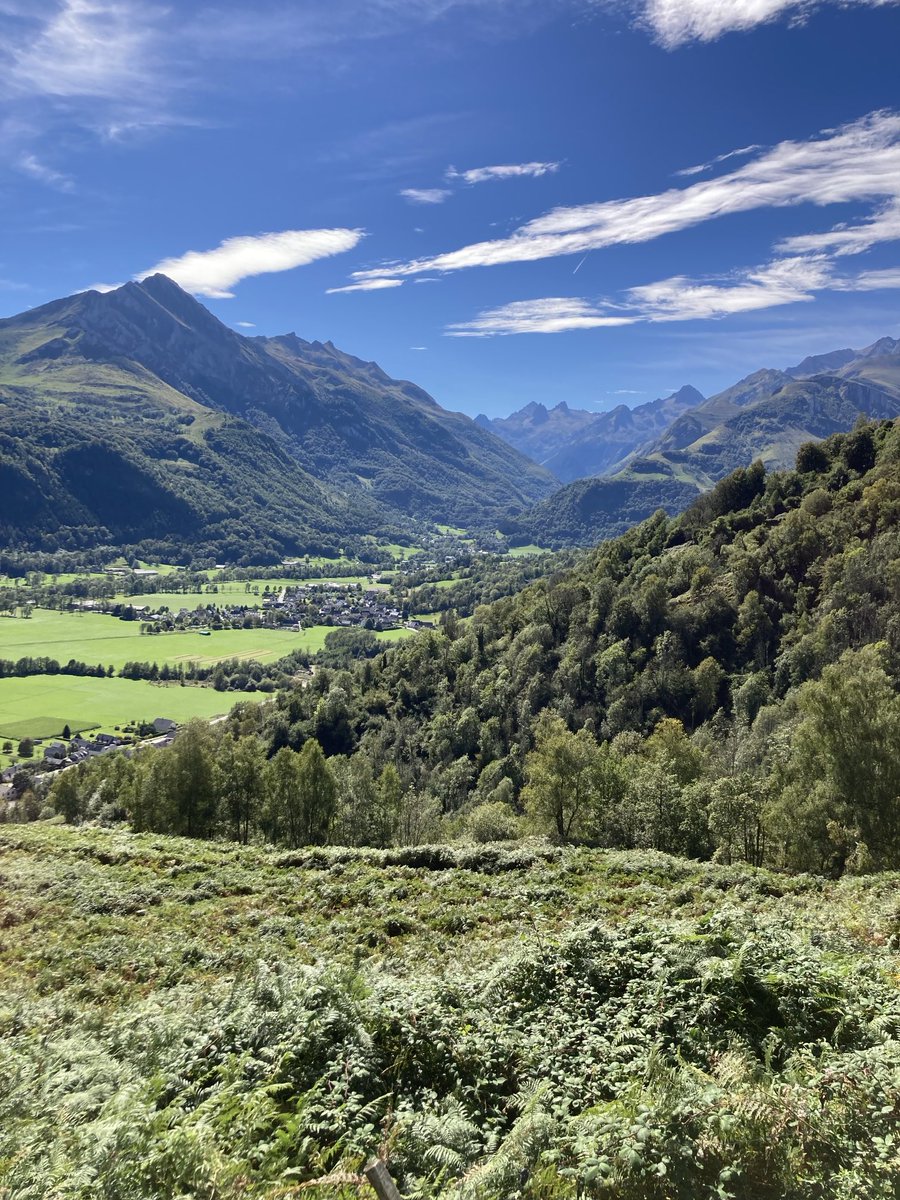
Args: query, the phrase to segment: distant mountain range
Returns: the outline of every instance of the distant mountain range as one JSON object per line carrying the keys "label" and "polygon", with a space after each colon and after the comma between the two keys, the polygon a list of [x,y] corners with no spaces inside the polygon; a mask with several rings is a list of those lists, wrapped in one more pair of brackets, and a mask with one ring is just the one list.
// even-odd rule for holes
{"label": "distant mountain range", "polygon": [[631,408],[621,404],[611,410],[599,413],[570,408],[564,400],[550,410],[535,401],[506,418],[490,419],[483,415],[476,416],[476,423],[496,434],[511,445],[549,470],[563,483],[588,476],[612,474],[625,465],[631,456],[670,426],[676,418],[705,400],[702,394],[688,384],[670,396]]}
{"label": "distant mountain range", "polygon": [[418,386],[389,378],[377,365],[292,334],[273,338],[240,336],[164,275],[157,275],[106,293],[86,291],[0,322],[0,536],[8,546],[81,548],[104,543],[203,544],[212,553],[231,557],[313,551],[354,536],[408,528],[411,518],[484,526],[521,512],[558,486],[552,475],[461,414],[446,411]]}
{"label": "distant mountain range", "polygon": [[860,413],[875,418],[900,416],[900,342],[886,336],[864,350],[843,349],[810,357],[788,370],[762,369],[708,400],[690,385],[652,403],[600,413],[532,404],[504,419],[475,419],[444,410],[426,392],[334,347],[290,334],[274,338],[240,336],[165,276],[157,275],[106,293],[87,291],[0,321],[0,541],[9,548],[86,550],[99,545],[142,546],[157,557],[192,552],[261,563],[291,553],[364,548],[370,534],[393,537],[420,521],[447,522],[475,529],[501,529],[517,540],[552,545],[589,542],[618,533],[660,507],[675,512],[730,471],[759,458],[769,467],[791,466],[799,445],[851,427]]}
{"label": "distant mountain range", "polygon": [[[863,350],[843,349],[811,357],[786,370],[761,369],[713,397],[686,404],[655,435],[622,456],[623,442],[611,442],[609,456],[613,468],[573,482],[537,505],[531,512],[504,525],[507,533],[526,540],[540,539],[546,544],[584,543],[615,535],[661,507],[673,513],[738,466],[746,466],[758,458],[772,470],[792,466],[800,444],[851,428],[861,414],[869,418],[891,418],[900,415],[900,341],[886,336]],[[535,425],[533,405],[506,419],[502,434],[524,448],[527,443],[539,454],[541,419]],[[570,410],[558,420],[552,420],[558,409],[547,412],[549,425],[572,432],[580,421],[583,439],[591,440],[597,417],[611,417],[618,413],[593,414]],[[667,413],[699,392],[684,388],[673,396],[633,412]],[[577,434],[567,447],[556,440],[545,462],[578,461]],[[601,456],[592,444],[588,453],[598,462]]]}

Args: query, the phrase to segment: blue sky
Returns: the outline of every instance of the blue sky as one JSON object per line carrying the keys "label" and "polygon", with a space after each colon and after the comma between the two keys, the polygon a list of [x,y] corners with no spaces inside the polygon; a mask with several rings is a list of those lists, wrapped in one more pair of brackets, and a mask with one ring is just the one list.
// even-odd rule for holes
{"label": "blue sky", "polygon": [[767,0],[262,0],[252,6],[147,0],[0,0],[0,196],[0,311],[7,315],[71,292],[164,270],[241,332],[323,339],[421,384],[448,408],[500,416],[532,400],[601,409],[650,400],[690,381],[708,395],[761,365],[785,366],[811,353],[900,334],[900,3],[865,0],[817,4]]}

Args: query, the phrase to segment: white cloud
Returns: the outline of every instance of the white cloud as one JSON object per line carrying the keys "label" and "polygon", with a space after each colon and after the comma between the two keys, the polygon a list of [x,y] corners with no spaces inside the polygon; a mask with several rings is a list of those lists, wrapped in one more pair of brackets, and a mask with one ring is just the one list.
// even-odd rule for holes
{"label": "white cloud", "polygon": [[[783,16],[790,16],[796,21],[803,21],[818,5],[814,0],[645,0],[640,9],[639,23],[649,28],[657,41],[668,50],[693,41],[711,42],[730,32],[745,31]],[[896,2],[896,0],[831,0],[841,7],[864,5],[871,7],[879,7]]]}
{"label": "white cloud", "polygon": [[247,277],[289,270],[354,248],[365,234],[361,229],[337,229],[296,230],[228,238],[212,251],[188,251],[182,256],[164,259],[135,278],[142,279],[157,272],[167,275],[187,291],[212,298],[230,298],[234,295],[229,289]]}
{"label": "white cloud", "polygon": [[550,333],[633,324],[714,319],[788,304],[813,301],[819,291],[869,291],[883,289],[900,289],[900,267],[867,271],[854,275],[837,275],[831,260],[823,255],[777,259],[763,265],[735,272],[723,279],[692,279],[681,275],[628,289],[621,300],[590,301],[582,298],[547,298],[515,302],[480,313],[474,320],[452,325],[445,331],[448,336],[484,337],[528,333]]}
{"label": "white cloud", "polygon": [[900,267],[865,271],[842,284],[842,290],[865,291],[888,289],[900,289]]}
{"label": "white cloud", "polygon": [[725,216],[761,209],[811,204],[820,206],[857,201],[900,201],[900,113],[877,112],[809,141],[784,141],[732,172],[661,193],[556,209],[523,225],[508,237],[472,244],[450,252],[355,274],[358,279],[386,273],[406,276],[544,259],[618,245],[642,243]]}
{"label": "white cloud", "polygon": [[256,328],[256,324],[246,321],[235,321],[236,326],[243,328]]}
{"label": "white cloud", "polygon": [[75,190],[75,184],[73,179],[67,175],[45,164],[34,153],[24,153],[19,158],[16,165],[20,171],[41,183],[63,192],[71,192]]}
{"label": "white cloud", "polygon": [[430,205],[443,203],[451,194],[450,190],[441,188],[408,188],[400,191],[399,195],[412,204]]}
{"label": "white cloud", "polygon": [[151,48],[160,36],[158,22],[166,10],[131,0],[63,0],[62,4],[44,18],[30,36],[7,48],[8,68],[5,87],[14,92],[66,98],[82,97],[115,98],[138,96],[149,81]]}
{"label": "white cloud", "polygon": [[520,177],[540,177],[549,173],[555,173],[559,168],[560,162],[530,162],[526,163],[489,166],[459,171],[453,167],[448,168],[445,178],[453,180],[459,179],[468,184],[475,184],[487,181],[498,180]]}
{"label": "white cloud", "polygon": [[746,156],[758,151],[763,148],[757,144],[751,145],[720,154],[704,163],[679,170],[674,173],[677,177],[688,177],[705,173],[720,164],[733,158]]}
{"label": "white cloud", "polygon": [[326,294],[338,294],[352,292],[384,290],[402,286],[403,281],[399,279],[387,278],[374,278],[349,285],[326,289]]}
{"label": "white cloud", "polygon": [[840,224],[825,232],[789,237],[779,242],[777,249],[786,253],[814,253],[822,251],[829,251],[836,256],[850,255],[862,252],[881,242],[900,239],[900,198],[857,225]]}
{"label": "white cloud", "polygon": [[613,315],[583,299],[556,297],[514,302],[500,307],[484,311],[471,321],[452,325],[445,332],[449,337],[483,337],[527,333],[552,333],[631,324],[634,317]]}
{"label": "white cloud", "polygon": [[424,346],[412,346],[408,348],[412,351],[426,351],[428,347]]}
{"label": "white cloud", "polygon": [[814,292],[830,285],[832,278],[831,265],[823,258],[798,258],[773,261],[765,266],[738,273],[722,283],[691,280],[681,275],[628,290],[628,303],[642,321],[661,322],[713,318],[814,299]]}

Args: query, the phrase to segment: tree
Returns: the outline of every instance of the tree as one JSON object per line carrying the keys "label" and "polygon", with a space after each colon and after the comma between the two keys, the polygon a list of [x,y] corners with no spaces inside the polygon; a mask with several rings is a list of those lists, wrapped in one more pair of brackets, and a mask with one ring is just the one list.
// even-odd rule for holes
{"label": "tree", "polygon": [[58,773],[53,782],[49,795],[50,802],[57,813],[61,814],[68,823],[73,823],[83,815],[81,790],[79,786],[77,769],[67,769]]}
{"label": "tree", "polygon": [[381,847],[389,846],[393,842],[397,829],[404,789],[398,770],[393,763],[387,763],[377,781],[376,790],[376,805],[372,814],[370,835],[372,844]]}
{"label": "tree", "polygon": [[525,763],[526,786],[523,790],[522,798],[529,821],[539,832],[548,833],[561,842],[585,835],[599,823],[596,805],[598,799],[597,778],[600,761],[600,749],[592,734],[584,728],[573,734],[559,715],[545,710],[537,724],[535,734],[535,748],[527,755]]}
{"label": "tree", "polygon": [[825,667],[820,680],[807,682],[798,692],[797,702],[803,718],[795,731],[784,773],[785,788],[776,807],[786,859],[791,866],[840,873],[854,845],[847,833],[855,832],[859,859],[883,869],[900,867],[900,700],[880,662],[880,648],[873,645],[858,651],[845,651],[837,662]]}
{"label": "tree", "polygon": [[33,756],[34,750],[34,741],[29,737],[25,737],[18,743],[18,756],[24,758],[29,758]]}
{"label": "tree", "polygon": [[265,810],[269,836],[274,841],[282,841],[292,848],[325,842],[335,814],[337,786],[319,744],[315,739],[309,739],[299,754],[283,746],[267,764],[265,775]]}
{"label": "tree", "polygon": [[229,837],[245,844],[249,843],[251,832],[259,821],[264,793],[264,773],[265,761],[262,743],[257,737],[246,736],[235,739],[225,737],[220,746],[217,760],[220,784],[219,816]]}
{"label": "tree", "polygon": [[329,768],[321,747],[315,739],[308,739],[300,753],[298,778],[302,819],[302,829],[303,844],[323,844],[326,840],[335,815],[336,799],[336,788],[334,778]]}
{"label": "tree", "polygon": [[765,813],[771,790],[768,781],[745,774],[717,779],[711,784],[707,813],[710,834],[716,845],[715,858],[729,864],[739,859],[760,867],[765,859],[766,839]]}

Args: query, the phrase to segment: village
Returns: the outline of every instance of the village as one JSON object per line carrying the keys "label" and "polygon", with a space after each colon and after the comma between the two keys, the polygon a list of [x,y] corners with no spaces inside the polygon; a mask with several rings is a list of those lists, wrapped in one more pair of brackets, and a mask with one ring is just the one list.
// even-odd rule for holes
{"label": "village", "polygon": [[[26,739],[29,752],[0,771],[0,801],[13,802],[27,790],[41,791],[49,776],[57,772],[115,752],[122,752],[127,755],[148,747],[163,747],[171,745],[178,728],[177,723],[169,718],[157,717],[153,722],[139,730],[137,735],[101,732],[86,737],[79,734],[43,743],[42,739]],[[24,743],[20,743],[20,755],[25,750]]]}
{"label": "village", "polygon": [[[149,634],[167,632],[177,629],[278,628],[300,631],[314,626],[357,627],[379,632],[407,628],[411,629],[430,628],[433,622],[409,616],[407,607],[399,602],[383,585],[364,589],[362,584],[333,581],[316,581],[262,593],[261,601],[217,603],[213,594],[202,607],[184,605],[175,613],[165,606],[155,610],[151,604],[138,605],[120,602],[106,609],[125,620],[140,620],[143,632]],[[89,602],[96,612],[101,606]],[[378,584],[377,576],[371,582]]]}

